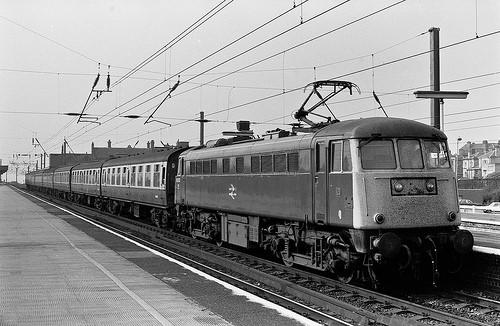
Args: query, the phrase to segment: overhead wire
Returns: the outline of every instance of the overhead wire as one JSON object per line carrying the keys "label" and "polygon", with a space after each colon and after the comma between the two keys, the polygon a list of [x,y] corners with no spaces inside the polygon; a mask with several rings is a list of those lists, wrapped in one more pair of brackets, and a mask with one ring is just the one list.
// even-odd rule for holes
{"label": "overhead wire", "polygon": [[176,44],[195,30],[234,1],[235,0],[229,0],[222,8],[216,9],[224,4],[228,0],[223,0],[197,20],[170,41],[165,45],[133,68],[127,73],[112,84],[111,87],[114,87],[122,82],[153,60]]}
{"label": "overhead wire", "polygon": [[[263,41],[218,64],[181,82],[178,86],[185,84],[202,75],[214,69],[247,53],[296,28],[302,25],[296,25]],[[295,8],[289,9],[247,33],[225,45],[220,49],[208,55],[189,66],[178,72],[176,75],[180,75],[188,69],[204,61],[220,51],[250,35],[288,13]],[[169,78],[151,87],[117,107],[107,112],[108,114],[125,105],[148,93],[173,77],[172,75]],[[304,23],[311,21],[328,12],[352,0],[346,0],[338,5],[336,5],[307,20]],[[149,99],[138,104],[127,110],[129,111],[152,100],[169,92],[169,90],[165,90]],[[196,89],[211,83],[210,81],[209,83],[204,83],[196,87],[190,89],[189,91]],[[114,118],[113,117],[101,123],[103,124]],[[175,97],[176,95],[171,96]],[[184,92],[180,94],[186,93]]]}
{"label": "overhead wire", "polygon": [[[485,37],[493,35],[499,33],[500,31],[496,31],[491,33],[485,34],[472,39],[466,39],[459,42],[453,43],[443,47],[441,47],[441,49],[445,49],[449,47],[465,43],[471,41],[471,40]],[[387,66],[385,65],[391,64],[412,58],[426,53],[429,53],[431,51],[427,51],[419,53],[418,53],[414,55],[405,57],[378,65],[376,66],[378,67]],[[365,70],[360,70],[353,72],[342,76],[350,75],[364,71]],[[219,112],[217,110],[216,112],[210,113],[211,114],[215,114]],[[267,97],[263,99],[268,99],[271,97]],[[227,109],[222,110],[226,112]],[[372,69],[372,67],[371,67],[367,69]],[[254,104],[254,101],[250,102]],[[282,53],[282,51],[279,52]],[[283,94],[278,94],[281,95]],[[273,97],[275,96],[270,96]]]}
{"label": "overhead wire", "polygon": [[[293,9],[289,9],[261,25],[233,41],[224,46],[222,49],[224,49],[233,44],[248,36],[279,18],[288,13],[295,8],[291,8]],[[106,115],[131,102],[158,87],[170,78],[157,84],[142,92],[138,95],[109,111],[104,115]],[[231,59],[224,62],[225,63],[231,60],[233,60],[237,57],[250,51],[264,44],[277,37],[278,36],[274,36],[269,39],[265,41],[258,44],[258,45],[244,51],[242,54],[235,56]],[[200,60],[181,71],[176,74],[178,75],[183,72],[187,69],[192,67],[196,64],[200,63],[220,51],[220,49],[216,51]],[[309,21],[320,16],[325,13],[332,10],[341,5],[350,1],[351,0],[347,0],[342,3],[331,8],[319,14],[314,17],[309,19]],[[181,83],[184,84],[189,82],[196,77],[198,77],[202,74],[198,73],[195,77],[192,77],[188,80]],[[142,102],[126,111],[127,112],[134,108],[152,100],[150,98],[147,102]],[[170,90],[165,90],[167,91],[162,92],[153,98],[158,97],[168,92]],[[116,115],[113,117],[101,123],[103,124],[107,122],[116,117]],[[294,26],[294,27],[284,32],[287,32],[299,26]],[[199,87],[206,85],[211,83],[204,83]],[[94,126],[94,129],[98,127],[99,126]],[[278,35],[285,34],[283,32]],[[310,1],[308,0],[303,3]],[[221,64],[216,65],[220,66]]]}
{"label": "overhead wire", "polygon": [[[212,80],[199,86],[192,88],[180,93],[177,93],[171,97],[179,96],[186,93],[196,89],[206,84],[219,80],[237,72],[258,64],[268,60],[277,56],[285,52],[290,51],[307,44],[320,38],[342,29],[347,27],[353,24],[368,18],[379,13],[389,9],[406,1],[407,0],[401,0],[399,1],[370,13],[352,21],[341,26],[328,31],[321,34],[315,37],[295,45],[284,50],[269,56],[245,66],[238,69],[234,71]],[[265,100],[269,99],[302,89],[302,87],[298,88],[292,89],[285,92],[265,97],[265,98],[249,102],[240,106],[252,104]],[[168,92],[168,90],[155,95],[148,99],[136,105],[129,109],[129,110],[133,109],[150,101]],[[210,113],[208,115],[216,114],[227,110],[225,109]],[[183,123],[179,123],[171,126],[176,126]],[[340,4],[347,3],[344,2]],[[234,107],[230,109],[235,109]]]}

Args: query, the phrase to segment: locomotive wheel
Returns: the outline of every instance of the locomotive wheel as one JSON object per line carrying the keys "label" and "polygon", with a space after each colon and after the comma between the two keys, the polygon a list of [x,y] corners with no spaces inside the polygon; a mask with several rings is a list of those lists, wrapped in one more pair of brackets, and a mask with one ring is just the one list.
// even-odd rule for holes
{"label": "locomotive wheel", "polygon": [[447,273],[451,274],[455,274],[459,272],[462,269],[463,265],[463,260],[461,255],[453,254],[447,256],[446,263],[446,269]]}
{"label": "locomotive wheel", "polygon": [[281,257],[282,261],[284,265],[288,267],[292,267],[294,265],[294,261],[290,259],[285,259],[282,255]]}
{"label": "locomotive wheel", "polygon": [[350,283],[354,278],[355,274],[355,270],[351,268],[347,270],[340,273],[337,273],[336,276],[338,280],[344,283]]}

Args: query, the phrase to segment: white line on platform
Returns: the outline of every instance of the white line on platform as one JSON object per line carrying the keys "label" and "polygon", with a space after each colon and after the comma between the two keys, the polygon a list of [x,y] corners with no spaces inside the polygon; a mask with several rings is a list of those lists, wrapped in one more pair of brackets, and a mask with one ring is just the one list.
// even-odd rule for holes
{"label": "white line on platform", "polygon": [[462,218],[461,217],[461,221],[464,222],[472,223],[485,224],[495,225],[500,226],[500,221],[482,220],[478,219]]}
{"label": "white line on platform", "polygon": [[500,249],[494,248],[485,247],[481,246],[473,246],[473,250],[476,252],[478,252],[495,255],[500,255]]}
{"label": "white line on platform", "polygon": [[[67,213],[85,221],[110,233],[151,252],[156,255],[175,263],[209,280],[217,283],[232,291],[236,295],[245,296],[248,300],[259,303],[265,307],[272,309],[284,316],[295,320],[305,325],[322,325],[305,317],[297,313],[287,309],[281,306],[266,300],[226,282],[218,279],[208,274],[194,268],[169,256],[126,237],[118,233],[100,225],[84,217],[29,193],[17,188],[15,189],[19,191],[43,202],[59,209]],[[353,325],[338,319],[338,324],[349,325]],[[329,314],[327,318],[332,318]]]}

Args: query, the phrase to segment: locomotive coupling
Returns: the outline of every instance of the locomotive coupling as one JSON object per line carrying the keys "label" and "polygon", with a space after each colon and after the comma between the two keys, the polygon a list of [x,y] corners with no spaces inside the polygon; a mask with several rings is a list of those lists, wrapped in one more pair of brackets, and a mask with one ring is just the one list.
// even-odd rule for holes
{"label": "locomotive coupling", "polygon": [[470,232],[466,230],[458,230],[456,233],[451,235],[450,237],[452,241],[455,251],[460,254],[465,254],[471,252],[474,242],[473,236],[472,236],[471,232]]}
{"label": "locomotive coupling", "polygon": [[388,232],[383,234],[379,237],[374,239],[372,243],[373,243],[373,247],[377,248],[382,256],[387,259],[393,259],[397,257],[400,252],[402,247],[402,243],[401,238],[394,233]]}

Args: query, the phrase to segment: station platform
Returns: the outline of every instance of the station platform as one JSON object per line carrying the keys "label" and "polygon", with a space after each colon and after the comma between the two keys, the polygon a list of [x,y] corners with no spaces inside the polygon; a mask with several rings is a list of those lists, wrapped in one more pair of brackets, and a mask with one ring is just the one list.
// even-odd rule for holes
{"label": "station platform", "polygon": [[64,211],[5,185],[0,185],[0,325],[293,325],[314,324],[301,316],[258,300],[203,276],[120,237],[87,222],[71,213]]}

